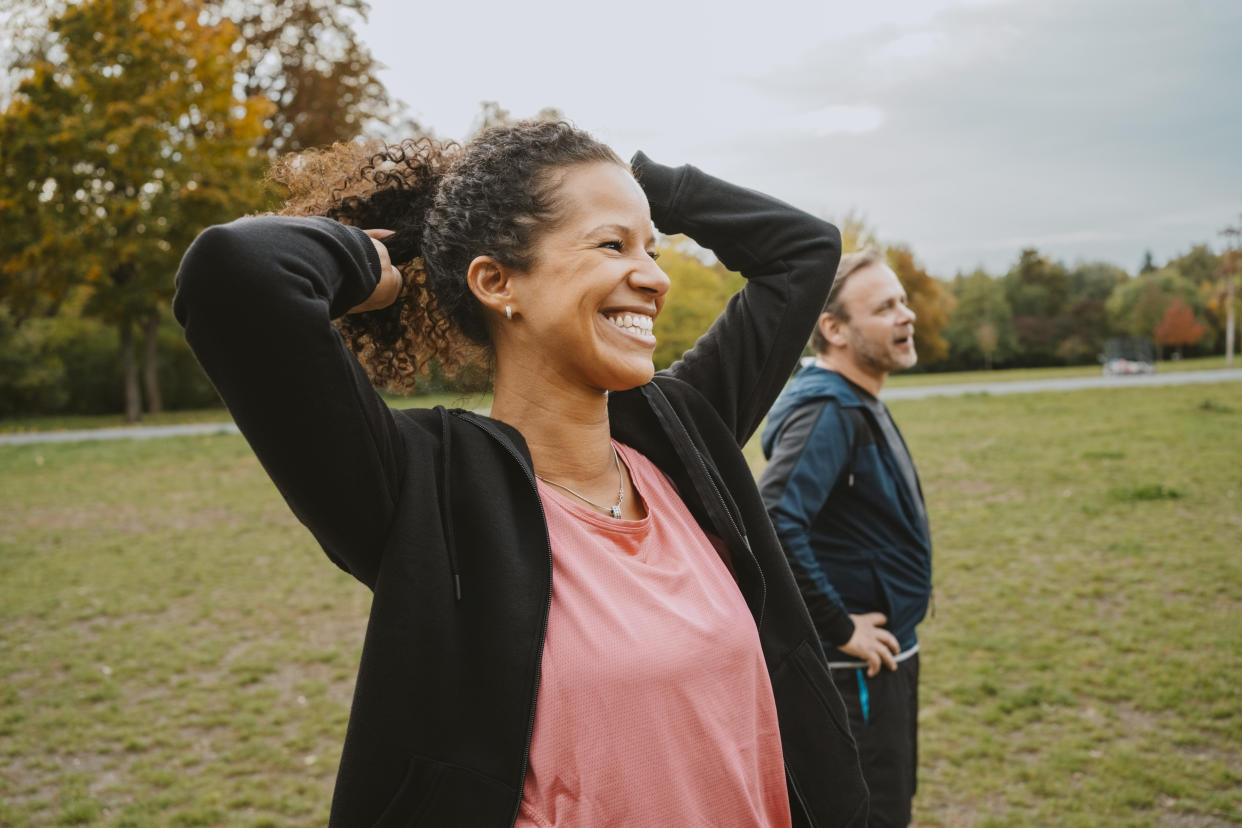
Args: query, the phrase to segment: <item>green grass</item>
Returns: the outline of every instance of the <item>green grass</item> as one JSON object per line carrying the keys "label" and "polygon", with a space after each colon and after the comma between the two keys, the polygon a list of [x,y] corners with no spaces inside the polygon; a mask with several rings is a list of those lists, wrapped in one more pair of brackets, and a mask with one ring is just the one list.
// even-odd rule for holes
{"label": "green grass", "polygon": [[[899,401],[890,405],[920,467],[935,535],[935,615],[922,624],[923,664],[919,825],[1242,825],[1242,556],[1242,383]],[[217,437],[0,447],[0,825],[314,825],[325,820],[368,607],[368,592],[332,566],[290,514],[239,437]]]}
{"label": "green grass", "polygon": [[921,776],[915,814],[922,825],[1213,825],[1242,823],[1242,556],[1242,384],[896,402],[890,407],[908,439],[925,484],[935,543],[935,615],[923,624]]}
{"label": "green grass", "polygon": [[238,436],[0,448],[0,695],[0,825],[101,824],[106,825],[323,824],[338,757],[369,594],[327,563],[292,517]]}

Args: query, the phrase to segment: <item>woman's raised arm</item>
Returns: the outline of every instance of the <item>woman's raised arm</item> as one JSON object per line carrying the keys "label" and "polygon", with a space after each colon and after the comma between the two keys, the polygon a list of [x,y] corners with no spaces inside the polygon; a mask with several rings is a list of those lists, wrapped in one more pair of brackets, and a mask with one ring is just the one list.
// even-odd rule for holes
{"label": "woman's raised arm", "polygon": [[296,515],[310,529],[333,561],[372,586],[404,469],[402,439],[390,412],[330,320],[369,300],[380,281],[381,263],[377,245],[362,231],[325,218],[260,217],[243,219],[206,230],[189,248],[179,270],[173,309],[193,350],[264,467]]}
{"label": "woman's raised arm", "polygon": [[658,165],[639,152],[632,161],[633,172],[647,194],[656,227],[665,234],[684,233],[709,250],[728,268],[739,272],[748,280],[703,337],[667,373],[694,386],[710,400],[742,445],[750,438],[792,372],[828,294],[841,253],[841,237],[835,227],[777,199],[722,181],[688,165],[675,168]]}

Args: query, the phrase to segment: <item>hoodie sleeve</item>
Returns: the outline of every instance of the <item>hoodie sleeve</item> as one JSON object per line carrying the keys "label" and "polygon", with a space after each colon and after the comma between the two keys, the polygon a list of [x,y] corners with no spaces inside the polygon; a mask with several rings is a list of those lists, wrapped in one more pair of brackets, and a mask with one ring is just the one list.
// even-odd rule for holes
{"label": "hoodie sleeve", "polygon": [[832,283],[841,252],[840,234],[832,225],[776,199],[717,179],[691,166],[669,167],[657,164],[640,152],[632,160],[635,176],[647,194],[656,227],[665,234],[684,233],[713,252],[726,267],[739,272],[748,280],[705,334],[667,372],[695,387],[712,403],[741,446],[747,442],[788,379],[804,347]]}
{"label": "hoodie sleeve", "polygon": [[188,249],[178,271],[173,309],[192,349],[264,467],[292,509],[337,564],[372,586],[403,474],[402,441],[392,415],[330,321],[369,296],[378,282],[380,262],[372,241],[361,231],[324,218],[261,217],[244,219],[205,230]]}
{"label": "hoodie sleeve", "polygon": [[849,462],[852,427],[837,405],[821,398],[796,407],[778,428],[771,459],[759,480],[760,491],[782,546],[786,553],[805,602],[822,637],[836,647],[846,643],[853,634],[854,625],[839,594],[830,582],[811,545],[810,536],[812,523],[827,502],[832,489]]}

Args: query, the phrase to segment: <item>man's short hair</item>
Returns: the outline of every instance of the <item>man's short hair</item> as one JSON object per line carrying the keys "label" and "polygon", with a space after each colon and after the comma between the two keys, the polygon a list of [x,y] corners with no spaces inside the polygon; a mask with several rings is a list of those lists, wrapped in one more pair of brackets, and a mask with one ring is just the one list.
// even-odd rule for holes
{"label": "man's short hair", "polygon": [[[840,260],[832,286],[820,313],[830,313],[835,317],[843,321],[849,321],[849,316],[841,297],[843,288],[850,276],[862,269],[875,264],[882,264],[886,261],[884,253],[877,248],[869,247],[843,256]],[[820,329],[818,320],[810,337],[810,346],[817,354],[825,354],[828,349],[828,344]]]}

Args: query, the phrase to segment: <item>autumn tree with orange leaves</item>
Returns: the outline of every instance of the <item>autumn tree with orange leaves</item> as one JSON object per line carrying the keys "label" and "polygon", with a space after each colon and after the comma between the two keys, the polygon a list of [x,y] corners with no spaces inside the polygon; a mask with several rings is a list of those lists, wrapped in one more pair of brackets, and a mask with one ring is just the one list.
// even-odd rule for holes
{"label": "autumn tree with orange leaves", "polygon": [[1177,353],[1180,358],[1181,346],[1196,345],[1207,331],[1207,327],[1197,320],[1191,307],[1183,300],[1179,298],[1171,302],[1164,312],[1154,331],[1154,338],[1159,344],[1177,348]]}

